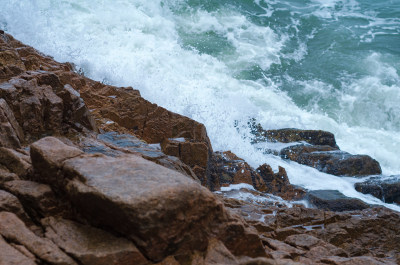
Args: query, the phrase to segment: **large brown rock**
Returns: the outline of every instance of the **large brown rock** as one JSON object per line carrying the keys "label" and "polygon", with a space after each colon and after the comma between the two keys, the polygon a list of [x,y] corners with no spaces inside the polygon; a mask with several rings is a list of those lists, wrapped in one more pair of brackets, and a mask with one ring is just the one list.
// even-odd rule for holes
{"label": "large brown rock", "polygon": [[366,155],[352,155],[348,153],[329,146],[318,146],[296,145],[281,149],[280,156],[285,159],[289,159],[304,165],[307,165],[315,168],[323,172],[339,176],[360,176],[380,174],[382,173],[381,168],[378,162],[372,158]]}
{"label": "large brown rock", "polygon": [[[239,220],[229,217],[222,205],[209,191],[183,175],[134,155],[128,155],[117,157],[110,157],[102,155],[79,155],[79,149],[74,150],[54,138],[48,137],[42,139],[31,146],[32,161],[36,172],[40,175],[44,173],[54,178],[45,178],[51,186],[65,193],[71,203],[92,224],[110,229],[122,234],[131,239],[148,258],[154,261],[161,260],[170,254],[179,251],[196,250],[204,250],[207,246],[208,234],[215,234],[235,254],[252,256],[265,254],[257,235],[248,231]],[[55,146],[58,151],[59,156],[52,156]],[[66,155],[63,160],[60,154]]]}
{"label": "large brown rock", "polygon": [[150,264],[131,242],[123,238],[116,237],[111,234],[99,229],[84,225],[71,221],[63,219],[50,217],[43,220],[42,222],[46,227],[46,237],[50,239],[67,253],[79,261],[82,265],[139,265]]}

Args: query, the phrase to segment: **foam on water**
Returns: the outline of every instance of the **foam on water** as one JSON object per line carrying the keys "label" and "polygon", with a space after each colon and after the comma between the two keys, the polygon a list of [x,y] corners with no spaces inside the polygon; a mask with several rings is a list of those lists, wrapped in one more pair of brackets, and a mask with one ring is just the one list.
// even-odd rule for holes
{"label": "foam on water", "polygon": [[[102,0],[28,1],[9,0],[3,2],[0,12],[0,26],[20,40],[61,61],[73,61],[89,77],[112,85],[132,86],[140,90],[144,97],[171,110],[190,117],[205,124],[215,150],[231,150],[254,166],[267,162],[275,169],[280,165],[286,168],[291,182],[309,189],[336,189],[348,196],[360,198],[369,203],[384,204],[379,200],[355,191],[351,180],[321,173],[314,169],[281,159],[250,143],[251,134],[246,122],[255,117],[265,128],[272,129],[290,127],[327,130],[333,132],[341,149],[351,152],[371,155],[381,163],[385,174],[398,174],[400,170],[400,110],[398,103],[400,96],[399,64],[390,59],[382,50],[366,51],[352,67],[359,69],[360,75],[344,72],[336,78],[337,84],[315,77],[294,76],[288,69],[281,75],[271,74],[276,66],[283,67],[293,64],[306,67],[305,60],[313,55],[311,46],[325,28],[313,26],[302,35],[304,21],[320,19],[325,24],[343,18],[362,21],[354,26],[348,26],[348,30],[360,30],[360,43],[369,38],[378,38],[379,33],[399,33],[399,20],[395,18],[378,18],[376,13],[361,12],[362,6],[354,0],[314,0],[306,5],[292,1],[255,1],[256,11],[243,12],[239,6],[225,5],[215,9],[188,5],[197,1],[127,0],[118,0],[110,2]],[[280,21],[273,18],[285,11],[282,21],[293,15],[289,25],[279,26]],[[336,50],[337,43],[333,42],[326,46],[326,54]],[[289,91],[282,88],[285,83],[302,89]],[[399,210],[398,206],[384,205]],[[294,49],[287,48],[294,42]]]}

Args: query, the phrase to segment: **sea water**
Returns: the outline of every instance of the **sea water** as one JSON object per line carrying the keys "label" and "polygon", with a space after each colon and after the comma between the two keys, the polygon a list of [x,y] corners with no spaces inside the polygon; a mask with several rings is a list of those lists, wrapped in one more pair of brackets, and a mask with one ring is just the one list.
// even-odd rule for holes
{"label": "sea water", "polygon": [[[266,162],[276,169],[280,165],[286,168],[291,183],[310,189],[336,189],[349,196],[360,198],[369,203],[383,203],[371,196],[358,193],[352,188],[357,179],[336,177],[296,163],[285,161],[264,151],[269,145],[252,145],[248,121],[254,117],[265,129],[291,128],[327,130],[335,134],[340,149],[355,154],[367,154],[379,161],[385,175],[400,174],[400,0],[181,0],[0,0],[0,28],[44,53],[53,56],[56,60],[72,62],[89,77],[107,84],[138,88],[144,98],[205,124],[215,150],[231,150],[255,167]],[[393,205],[386,205],[392,208],[400,209]]]}

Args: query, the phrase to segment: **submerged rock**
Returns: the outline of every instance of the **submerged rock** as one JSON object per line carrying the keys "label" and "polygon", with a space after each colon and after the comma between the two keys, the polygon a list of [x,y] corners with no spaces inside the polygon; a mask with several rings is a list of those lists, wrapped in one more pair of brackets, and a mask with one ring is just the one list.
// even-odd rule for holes
{"label": "submerged rock", "polygon": [[400,176],[392,176],[383,179],[380,177],[375,177],[368,180],[364,182],[356,183],[355,188],[356,190],[365,194],[370,194],[379,199],[387,203],[395,203],[400,204]]}
{"label": "submerged rock", "polygon": [[296,145],[281,149],[280,156],[285,159],[289,159],[296,162],[313,167],[323,172],[339,176],[360,176],[381,174],[382,172],[381,168],[378,162],[372,158],[366,155],[352,155],[348,153],[329,146],[320,146]]}
{"label": "submerged rock", "polygon": [[358,199],[354,198],[350,198],[335,190],[316,190],[314,191],[309,191],[307,195],[309,201],[315,206],[320,209],[335,211],[340,212],[344,211],[361,210],[371,207],[369,205]]}

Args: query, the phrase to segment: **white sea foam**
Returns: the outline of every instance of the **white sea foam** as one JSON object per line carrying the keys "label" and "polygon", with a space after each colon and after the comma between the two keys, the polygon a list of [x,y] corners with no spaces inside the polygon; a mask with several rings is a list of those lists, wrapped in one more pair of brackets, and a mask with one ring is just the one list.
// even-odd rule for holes
{"label": "white sea foam", "polygon": [[[116,0],[111,3],[103,0],[83,1],[72,0],[60,1],[42,0],[44,1],[7,1],[3,3],[0,12],[0,25],[17,38],[60,61],[73,61],[91,78],[115,85],[133,86],[141,91],[144,97],[169,109],[197,120],[205,124],[215,150],[231,150],[255,167],[267,161],[276,171],[279,165],[286,167],[291,183],[311,189],[337,189],[346,195],[356,197],[372,203],[383,204],[376,199],[356,192],[351,181],[319,172],[314,169],[288,162],[270,154],[264,154],[262,149],[250,144],[250,133],[246,122],[254,117],[266,128],[274,129],[292,127],[308,129],[323,129],[335,133],[339,146],[345,151],[368,154],[377,159],[381,164],[385,173],[395,174],[400,172],[399,153],[400,141],[398,119],[399,78],[396,71],[381,61],[379,55],[371,54],[364,63],[371,64],[371,73],[368,77],[350,80],[344,93],[339,95],[343,119],[338,121],[330,118],[316,106],[303,109],[295,105],[290,97],[279,89],[279,83],[267,76],[257,81],[235,79],[236,70],[256,63],[266,71],[273,64],[279,64],[282,51],[288,37],[269,28],[255,25],[244,16],[232,10],[222,10],[218,12],[197,11],[181,16],[172,13],[167,4],[179,4],[179,1]],[[179,32],[181,28],[190,33],[215,31],[233,47],[233,52],[222,59],[182,47]],[[311,93],[334,93],[319,79],[301,84]],[[313,1],[321,6],[320,10],[333,16],[337,1]],[[290,57],[299,62],[308,53],[305,43]],[[349,0],[346,8],[349,12],[357,9],[356,2]],[[375,116],[365,116],[364,109],[370,106]],[[382,117],[382,108],[393,117],[392,121]],[[366,87],[366,92],[359,93],[359,89]]]}

